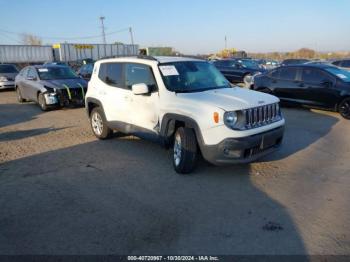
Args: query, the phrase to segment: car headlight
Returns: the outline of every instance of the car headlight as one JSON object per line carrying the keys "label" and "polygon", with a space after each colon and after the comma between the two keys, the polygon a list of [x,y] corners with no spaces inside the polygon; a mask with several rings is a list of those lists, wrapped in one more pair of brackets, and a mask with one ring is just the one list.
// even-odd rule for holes
{"label": "car headlight", "polygon": [[224,121],[225,125],[229,127],[230,128],[234,128],[236,123],[237,123],[238,117],[236,112],[232,111],[228,112],[225,112],[224,117]]}
{"label": "car headlight", "polygon": [[3,82],[8,81],[8,79],[6,77],[0,76],[0,81]]}

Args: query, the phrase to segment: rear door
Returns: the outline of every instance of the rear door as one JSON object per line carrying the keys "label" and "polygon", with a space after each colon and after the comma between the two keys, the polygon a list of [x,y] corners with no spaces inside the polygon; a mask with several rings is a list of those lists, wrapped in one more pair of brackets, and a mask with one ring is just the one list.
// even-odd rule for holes
{"label": "rear door", "polygon": [[126,84],[127,88],[131,90],[133,85],[142,83],[147,85],[149,89],[150,93],[143,95],[137,95],[131,94],[130,101],[131,103],[130,114],[132,118],[132,122],[135,127],[137,132],[141,135],[150,133],[157,133],[158,119],[158,105],[159,97],[158,90],[154,75],[151,67],[147,65],[135,63],[125,63],[125,76]]}
{"label": "rear door", "polygon": [[296,94],[299,83],[298,84],[297,78],[299,70],[298,67],[290,67],[287,66],[276,69],[272,75],[270,82],[270,88],[276,96],[277,96],[282,99],[287,100],[292,100],[296,99]]}
{"label": "rear door", "polygon": [[114,125],[118,125],[131,124],[132,120],[130,114],[130,102],[131,90],[126,87],[124,77],[124,63],[102,63],[100,66],[99,73],[98,77],[100,81],[98,88],[98,95],[103,104],[105,116],[109,122],[114,122]]}

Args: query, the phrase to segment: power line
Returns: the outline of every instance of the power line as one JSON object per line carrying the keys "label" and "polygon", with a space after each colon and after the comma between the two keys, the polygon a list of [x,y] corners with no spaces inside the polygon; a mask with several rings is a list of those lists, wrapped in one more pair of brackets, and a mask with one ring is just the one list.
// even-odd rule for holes
{"label": "power line", "polygon": [[[36,37],[44,39],[53,40],[62,40],[62,39],[67,40],[71,40],[88,39],[99,38],[102,36],[100,35],[89,36],[73,37],[61,37],[43,36],[35,35]],[[107,33],[105,33],[105,36],[111,35],[127,31],[129,31],[129,28],[124,28],[119,30]],[[0,30],[0,31],[9,34],[11,34],[19,36],[23,36],[25,33],[12,32],[7,30],[1,29]]]}

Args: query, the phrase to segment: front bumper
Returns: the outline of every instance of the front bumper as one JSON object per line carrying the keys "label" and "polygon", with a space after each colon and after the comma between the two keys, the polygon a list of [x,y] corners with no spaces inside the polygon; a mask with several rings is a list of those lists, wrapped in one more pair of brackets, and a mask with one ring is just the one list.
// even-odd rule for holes
{"label": "front bumper", "polygon": [[69,92],[65,89],[61,89],[56,91],[56,93],[47,93],[48,96],[53,96],[56,98],[54,99],[50,99],[49,97],[45,96],[47,104],[50,106],[59,106],[63,107],[72,106],[84,106],[85,102],[85,95],[87,91],[87,89],[82,90],[81,88],[71,88],[70,87]]}
{"label": "front bumper", "polygon": [[200,145],[200,147],[203,157],[209,162],[216,165],[234,164],[245,163],[249,163],[254,161],[278,149],[282,142],[284,131],[284,125],[275,129],[262,133],[246,137],[236,138],[228,138],[216,145]]}
{"label": "front bumper", "polygon": [[0,89],[13,88],[15,88],[15,82],[13,81],[2,81],[4,82],[0,82]]}

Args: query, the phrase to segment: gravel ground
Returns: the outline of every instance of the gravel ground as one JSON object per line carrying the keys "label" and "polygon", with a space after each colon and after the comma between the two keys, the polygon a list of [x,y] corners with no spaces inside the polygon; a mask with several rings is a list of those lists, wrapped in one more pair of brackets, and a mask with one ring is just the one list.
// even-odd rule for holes
{"label": "gravel ground", "polygon": [[287,122],[285,138],[282,149],[254,164],[225,167],[214,167],[202,161],[194,174],[190,176],[179,176],[173,171],[170,152],[153,143],[132,137],[116,137],[108,141],[97,141],[92,134],[83,108],[52,111],[44,113],[34,104],[18,104],[13,91],[0,91],[0,254],[218,254],[350,254],[350,212],[349,208],[350,192],[350,121],[343,120],[337,114],[313,110],[283,108]]}

